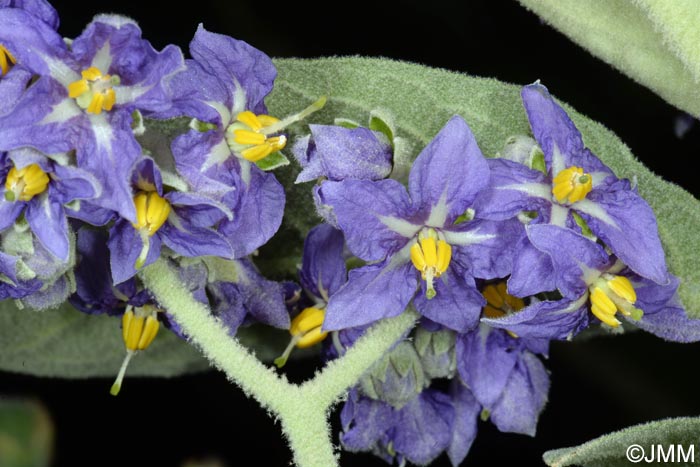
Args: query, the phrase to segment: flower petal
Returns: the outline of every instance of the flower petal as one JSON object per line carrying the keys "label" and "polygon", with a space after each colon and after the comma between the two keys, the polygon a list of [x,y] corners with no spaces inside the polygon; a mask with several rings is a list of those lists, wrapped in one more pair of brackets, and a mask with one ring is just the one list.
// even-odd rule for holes
{"label": "flower petal", "polygon": [[[190,52],[193,58],[209,73],[219,78],[224,86],[228,89],[229,99],[226,104],[229,109],[233,108],[240,112],[247,109],[257,114],[265,113],[263,99],[271,91],[276,74],[276,70],[269,57],[259,50],[246,43],[221,34],[212,33],[208,31],[200,24],[190,45]],[[244,97],[244,101],[238,101],[240,97]]]}
{"label": "flower petal", "polygon": [[322,224],[310,230],[304,242],[302,266],[299,275],[300,281],[304,289],[315,296],[326,301],[345,283],[347,275],[345,261],[343,256],[344,244],[344,239],[342,232],[327,224]]}
{"label": "flower petal", "polygon": [[594,155],[584,146],[581,135],[577,128],[560,105],[555,102],[545,86],[536,83],[524,87],[521,92],[523,103],[535,138],[544,152],[548,168],[553,177],[565,168],[572,166],[579,166],[587,173],[598,172],[611,176],[612,172]]}
{"label": "flower petal", "polygon": [[381,319],[396,316],[403,312],[414,294],[417,287],[418,275],[411,262],[394,260],[353,269],[349,273],[349,281],[331,297],[326,312],[323,329],[328,331],[360,326]]}
{"label": "flower petal", "polygon": [[444,232],[447,242],[453,245],[453,261],[462,263],[464,267],[472,276],[484,279],[490,279],[504,277],[511,273],[517,240],[524,234],[524,226],[516,219],[511,219],[504,221],[474,220],[457,225],[453,230],[445,230]]}
{"label": "flower petal", "polygon": [[515,244],[515,252],[513,260],[513,267],[510,278],[508,280],[508,293],[518,297],[525,297],[538,294],[538,293],[556,290],[556,285],[554,269],[551,257],[546,253],[533,246],[528,237],[527,234],[523,234],[519,241]]}
{"label": "flower petal", "polygon": [[448,447],[452,438],[452,428],[454,420],[454,411],[449,396],[436,390],[426,389],[400,410],[396,411],[393,439],[393,446],[397,453],[416,465],[428,465]]}
{"label": "flower petal", "polygon": [[526,231],[531,242],[535,247],[549,255],[552,260],[554,266],[556,286],[564,297],[574,300],[579,298],[585,293],[589,284],[610,266],[610,260],[603,247],[589,239],[571,230],[552,225],[539,224],[526,227]]}
{"label": "flower petal", "polygon": [[44,247],[52,254],[62,262],[68,262],[70,250],[69,244],[67,219],[64,212],[63,206],[59,203],[51,199],[47,194],[35,197],[27,204],[27,208],[25,212],[26,219],[30,227]]}
{"label": "flower petal", "polygon": [[320,159],[324,174],[329,180],[338,181],[348,178],[366,180],[378,180],[388,177],[392,168],[392,148],[385,140],[380,140],[376,133],[366,128],[360,127],[353,129],[329,125],[309,125],[312,135],[312,144],[315,149],[312,158],[316,157]]}
{"label": "flower petal", "polygon": [[404,186],[394,180],[371,181],[347,179],[339,182],[326,181],[319,188],[318,195],[322,204],[330,206],[336,218],[338,225],[345,235],[348,246],[355,255],[367,261],[374,261],[383,259],[389,254],[401,248],[419,231],[422,226],[413,224],[405,220],[411,213],[410,202]]}
{"label": "flower petal", "polygon": [[[119,284],[129,279],[135,275],[137,271],[135,265],[143,246],[143,242],[136,229],[126,219],[118,219],[110,230],[110,235],[108,241],[108,245],[110,253],[110,267],[114,284]],[[144,265],[145,266],[156,261],[160,255],[161,245],[161,241],[158,235],[155,235],[150,238],[150,245]]]}
{"label": "flower petal", "polygon": [[169,219],[158,231],[154,237],[160,237],[163,243],[177,253],[181,255],[189,257],[206,256],[217,256],[229,259],[233,257],[233,250],[230,244],[222,234],[211,229],[197,226],[175,213],[171,212]]}
{"label": "flower petal", "polygon": [[520,338],[557,339],[562,340],[571,338],[588,325],[588,309],[587,304],[588,294],[585,294],[577,300],[573,301],[565,299],[557,301],[541,301],[533,303],[521,310],[502,318],[482,318],[481,322],[493,327],[510,331],[514,333]]}
{"label": "flower petal", "polygon": [[669,282],[664,252],[660,240],[655,216],[653,211],[646,201],[633,191],[625,181],[621,181],[602,189],[596,189],[589,194],[586,199],[571,206],[579,212],[594,233],[600,237],[621,260],[638,274],[662,285]]}
{"label": "flower petal", "polygon": [[484,325],[480,325],[477,329],[468,333],[458,335],[456,344],[457,366],[461,378],[471,389],[473,394],[480,404],[490,409],[502,395],[510,376],[517,362],[519,351],[517,342],[506,333],[500,330],[495,330]]}
{"label": "flower petal", "polygon": [[529,168],[522,164],[499,158],[487,160],[490,170],[490,183],[480,192],[473,205],[476,217],[495,220],[505,220],[513,217],[522,211],[532,211],[545,212],[552,201],[551,184],[543,173]]}
{"label": "flower petal", "polygon": [[477,418],[481,410],[481,406],[467,387],[458,378],[454,378],[450,385],[450,392],[455,413],[451,441],[447,451],[448,456],[453,466],[459,466],[467,455],[477,434]]}
{"label": "flower petal", "polygon": [[538,357],[528,352],[523,352],[519,357],[518,361],[508,380],[502,396],[492,408],[490,418],[500,431],[525,434],[535,436],[537,422],[540,414],[546,403],[550,384],[548,372]]}
{"label": "flower petal", "polygon": [[487,303],[484,297],[479,293],[473,280],[470,276],[456,273],[453,266],[434,283],[436,294],[434,298],[428,300],[425,293],[425,282],[421,283],[421,288],[414,298],[414,306],[424,316],[435,322],[443,325],[458,332],[466,332],[476,327],[480,316],[482,307]]}
{"label": "flower petal", "polygon": [[233,211],[233,220],[223,219],[219,226],[219,231],[231,244],[235,258],[240,258],[248,255],[267,242],[277,231],[281,225],[285,203],[285,192],[282,186],[271,173],[263,172],[254,166],[250,166],[250,181],[244,184],[235,172],[229,174],[231,183],[238,183],[235,190],[228,193],[222,201]]}
{"label": "flower petal", "polygon": [[429,217],[442,219],[435,222],[435,227],[443,227],[446,219],[449,224],[465,212],[471,205],[479,192],[489,183],[489,169],[472,133],[465,121],[459,116],[453,116],[415,160],[409,176],[409,192],[413,205],[422,213]]}

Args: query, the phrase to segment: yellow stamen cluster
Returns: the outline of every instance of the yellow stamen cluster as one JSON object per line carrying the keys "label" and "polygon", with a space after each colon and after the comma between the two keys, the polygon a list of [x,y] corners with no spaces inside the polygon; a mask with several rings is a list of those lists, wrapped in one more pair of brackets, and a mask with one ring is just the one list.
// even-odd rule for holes
{"label": "yellow stamen cluster", "polygon": [[155,234],[166,221],[171,210],[170,204],[156,192],[148,192],[140,191],[133,199],[136,209],[136,223],[132,224],[137,230],[147,232],[149,237]]}
{"label": "yellow stamen cluster", "polygon": [[29,201],[35,196],[43,192],[47,189],[50,179],[48,175],[36,164],[32,164],[20,169],[13,167],[8,173],[5,184],[6,191],[5,195],[6,201]]}
{"label": "yellow stamen cluster", "polygon": [[487,285],[481,293],[487,301],[483,311],[485,317],[490,318],[497,319],[518,311],[525,307],[524,301],[520,298],[508,294],[505,281],[500,283]]}
{"label": "yellow stamen cluster", "polygon": [[119,393],[126,369],[131,358],[135,352],[144,350],[152,343],[156,336],[160,326],[157,316],[158,309],[150,305],[145,305],[134,310],[129,306],[124,314],[122,318],[122,336],[127,352],[127,354],[123,362],[118,375],[110,391],[113,396]]}
{"label": "yellow stamen cluster", "polygon": [[248,161],[256,162],[266,157],[272,153],[280,150],[284,148],[286,144],[286,136],[267,137],[265,129],[279,122],[278,119],[268,115],[256,115],[250,111],[245,111],[238,114],[235,122],[228,127],[226,133],[227,142],[232,151]]}
{"label": "yellow stamen cluster", "polygon": [[[524,301],[520,298],[511,295],[507,293],[506,282],[500,282],[495,284],[489,284],[483,289],[482,294],[487,302],[483,310],[484,317],[494,319],[498,319],[519,311],[525,307]],[[519,337],[511,331],[506,331],[514,338]]]}
{"label": "yellow stamen cluster", "polygon": [[571,204],[583,200],[592,189],[592,178],[588,173],[584,173],[582,168],[573,166],[559,172],[554,178],[553,183],[552,193],[558,202]]}
{"label": "yellow stamen cluster", "polygon": [[156,316],[155,310],[149,306],[138,309],[136,314],[131,310],[126,311],[122,318],[122,336],[127,350],[133,351],[146,349],[152,342],[155,338],[159,329],[159,322]]}
{"label": "yellow stamen cluster", "polygon": [[450,263],[452,250],[450,245],[443,240],[437,238],[437,234],[432,229],[426,233],[421,233],[417,242],[411,247],[410,252],[411,260],[415,268],[421,272],[422,279],[426,281],[426,297],[431,300],[436,294],[433,284],[433,280],[440,277],[447,269]]}
{"label": "yellow stamen cluster", "polygon": [[636,302],[637,298],[634,288],[627,277],[605,274],[589,287],[590,293],[591,311],[598,319],[612,327],[616,327],[620,325],[620,321],[616,319],[615,315],[618,311],[624,315],[637,320],[642,318],[643,311],[633,306]]}
{"label": "yellow stamen cluster", "polygon": [[16,60],[14,56],[10,53],[8,49],[1,44],[0,45],[0,76],[3,76],[8,73],[12,65],[16,64]]}
{"label": "yellow stamen cluster", "polygon": [[107,74],[103,75],[101,71],[95,67],[91,67],[81,72],[82,79],[73,82],[68,85],[69,97],[75,98],[78,105],[89,113],[99,115],[103,110],[110,111],[116,103],[116,94],[113,86],[119,83],[119,77]]}
{"label": "yellow stamen cluster", "polygon": [[298,348],[308,348],[324,340],[329,332],[321,330],[325,315],[325,310],[314,307],[307,307],[292,320],[289,331],[292,336],[292,339],[282,355],[273,362],[280,368],[285,364],[292,350],[295,346]]}

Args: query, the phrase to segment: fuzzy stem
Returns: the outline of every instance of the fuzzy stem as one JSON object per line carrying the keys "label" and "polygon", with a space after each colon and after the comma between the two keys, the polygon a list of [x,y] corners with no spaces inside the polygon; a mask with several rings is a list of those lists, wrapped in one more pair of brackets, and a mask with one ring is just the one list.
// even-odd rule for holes
{"label": "fuzzy stem", "polygon": [[195,300],[182,284],[175,272],[163,258],[140,271],[142,280],[161,305],[168,310],[185,332],[213,364],[226,373],[229,379],[255,398],[261,405],[279,416],[283,429],[292,449],[296,465],[300,467],[330,467],[339,466],[331,439],[328,415],[331,406],[344,395],[348,388],[356,384],[364,372],[389,349],[414,325],[417,315],[415,311],[407,311],[398,317],[384,320],[372,328],[342,357],[328,364],[324,370],[313,379],[300,386],[294,385],[264,365],[234,338],[229,336],[226,328],[214,317],[206,306]]}
{"label": "fuzzy stem", "polygon": [[230,380],[241,387],[247,394],[251,394],[264,407],[278,413],[287,398],[286,393],[291,385],[262,363],[234,338],[230,337],[225,326],[213,316],[207,307],[194,299],[187,289],[182,284],[174,270],[168,265],[166,260],[160,259],[151,265],[143,269],[141,276],[147,289],[152,292],[161,306],[168,310],[186,333],[212,363],[227,374]]}

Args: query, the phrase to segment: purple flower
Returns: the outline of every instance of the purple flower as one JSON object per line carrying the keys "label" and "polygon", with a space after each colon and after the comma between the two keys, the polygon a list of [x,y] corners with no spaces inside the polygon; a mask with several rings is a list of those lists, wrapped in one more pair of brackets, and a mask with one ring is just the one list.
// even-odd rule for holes
{"label": "purple flower", "polygon": [[340,441],[345,449],[352,452],[369,451],[392,464],[395,457],[400,465],[404,465],[406,461],[419,465],[428,465],[451,445],[455,412],[449,396],[433,389],[426,389],[400,409],[393,408],[386,403],[360,396],[356,390],[351,391],[341,413],[341,422],[343,430]]}
{"label": "purple flower", "polygon": [[328,333],[320,329],[325,317],[325,309],[330,298],[346,281],[346,267],[344,255],[344,240],[342,232],[327,224],[321,224],[311,229],[305,238],[303,252],[302,265],[299,271],[299,276],[302,290],[305,294],[299,298],[298,311],[291,322],[289,330],[292,337],[289,344],[281,356],[274,363],[281,368],[286,362],[294,347],[303,348],[310,347],[324,340]]}
{"label": "purple flower", "polygon": [[71,304],[81,311],[90,314],[122,315],[127,305],[134,307],[140,307],[151,301],[150,295],[144,290],[139,290],[135,277],[114,286],[110,268],[109,249],[107,248],[108,234],[104,231],[84,227],[78,230],[76,244],[78,257],[75,272],[76,291],[70,298]]}
{"label": "purple flower", "polygon": [[[613,253],[639,275],[662,285],[670,282],[653,211],[631,186],[628,180],[619,180],[583,143],[581,135],[566,113],[552,98],[545,87],[537,83],[525,87],[521,93],[533,133],[544,154],[544,160],[540,171],[509,160],[497,159],[490,160],[491,183],[474,205],[479,217],[493,219],[508,219],[523,211],[535,211],[539,216],[534,222],[579,229],[574,213],[584,220],[590,230],[609,246]],[[528,283],[526,268],[534,265],[525,259],[517,258],[509,287],[523,296],[548,290],[551,282],[544,282],[539,290],[532,290],[532,283]],[[536,266],[541,269],[552,269],[550,264]],[[528,257],[537,256],[537,252],[530,249]]]}
{"label": "purple flower", "polygon": [[88,200],[100,195],[100,187],[96,180],[87,172],[78,168],[60,164],[33,149],[25,148],[0,154],[0,179],[3,183],[2,192],[3,196],[0,200],[0,231],[8,229],[22,213],[29,226],[43,246],[61,262],[67,262],[69,258],[69,230],[67,218],[75,210],[65,205],[81,200]]}
{"label": "purple flower", "polygon": [[229,242],[223,235],[212,228],[220,221],[231,214],[225,206],[202,195],[173,191],[163,194],[163,187],[159,170],[152,159],[145,158],[137,165],[132,178],[132,184],[137,191],[132,202],[136,207],[136,223],[120,217],[111,228],[108,244],[111,255],[111,270],[114,282],[118,284],[132,277],[140,267],[153,263],[160,255],[161,243],[180,255],[190,257],[213,255],[231,259],[233,251]]}
{"label": "purple flower", "polygon": [[314,180],[320,177],[325,177],[330,180],[339,181],[347,178],[365,180],[378,180],[388,177],[391,172],[393,153],[392,148],[387,139],[382,133],[374,131],[361,127],[350,129],[339,126],[323,125],[309,125],[312,134],[297,141],[292,150],[294,156],[303,168],[294,183],[300,183]]}
{"label": "purple flower", "polygon": [[553,265],[554,283],[563,297],[559,300],[549,300],[534,302],[520,311],[501,318],[486,318],[482,320],[491,326],[506,329],[522,337],[553,339],[564,339],[574,335],[588,325],[590,318],[589,313],[608,325],[615,327],[620,324],[618,316],[639,327],[666,339],[681,342],[690,342],[700,340],[700,320],[689,319],[675,296],[679,281],[672,275],[670,283],[661,285],[638,274],[614,256],[609,256],[602,246],[571,230],[551,225],[532,225],[527,228],[528,236],[533,245],[551,259]]}
{"label": "purple flower", "polygon": [[323,329],[332,330],[357,326],[402,313],[418,289],[413,305],[427,318],[455,330],[463,332],[476,326],[484,300],[475,287],[474,277],[487,278],[503,277],[510,273],[513,242],[522,226],[517,220],[498,222],[475,220],[461,222],[477,195],[488,183],[489,169],[468,126],[460,116],[452,118],[417,158],[410,173],[408,192],[399,182],[390,179],[377,181],[360,180],[326,181],[318,188],[317,195],[322,204],[329,206],[345,236],[348,247],[357,256],[371,264],[350,271],[348,281],[330,300]]}
{"label": "purple flower", "polygon": [[548,373],[540,360],[530,349],[542,350],[542,342],[513,337],[501,329],[494,329],[482,324],[476,330],[457,336],[457,366],[461,379],[470,389],[477,402],[490,413],[490,418],[500,431],[528,434],[534,436],[538,417],[546,402],[550,383]]}
{"label": "purple flower", "polygon": [[131,126],[133,112],[137,110],[145,113],[163,111],[171,105],[163,84],[184,67],[182,55],[177,47],[169,46],[159,53],[146,41],[141,38],[141,31],[132,20],[120,16],[98,15],[69,47],[60,35],[42,21],[22,10],[9,8],[0,10],[0,41],[13,55],[21,66],[39,77],[26,91],[11,112],[0,117],[0,151],[31,146],[49,155],[76,150],[78,166],[91,172],[103,185],[103,192],[96,202],[98,206],[116,211],[124,218],[135,222],[135,213],[129,181],[134,164],[141,156],[141,148],[135,139]]}
{"label": "purple flower", "polygon": [[276,71],[269,57],[244,42],[222,35],[208,32],[200,25],[190,45],[190,52],[195,60],[187,60],[187,70],[176,77],[171,84],[171,93],[174,100],[173,107],[160,116],[188,115],[197,118],[201,127],[178,137],[173,141],[172,149],[177,169],[193,189],[221,200],[237,214],[232,220],[223,220],[219,230],[230,238],[237,238],[232,244],[236,258],[247,256],[272,237],[279,227],[283,215],[285,198],[283,188],[272,174],[261,171],[254,163],[285,146],[285,137],[273,137],[266,133],[278,120],[265,115],[264,97],[271,91]]}

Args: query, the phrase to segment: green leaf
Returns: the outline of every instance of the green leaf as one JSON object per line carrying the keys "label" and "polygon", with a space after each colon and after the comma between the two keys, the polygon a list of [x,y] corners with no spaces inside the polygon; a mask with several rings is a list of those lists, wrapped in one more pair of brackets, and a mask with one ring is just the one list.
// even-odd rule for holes
{"label": "green leaf", "polygon": [[[352,57],[308,60],[280,59],[275,61],[279,71],[276,87],[267,103],[273,115],[285,115],[293,112],[304,103],[314,101],[320,94],[329,96],[325,108],[312,116],[307,123],[331,123],[336,115],[362,122],[373,109],[382,108],[394,115],[397,136],[404,138],[415,148],[409,156],[398,152],[392,177],[403,179],[407,176],[412,160],[454,114],[461,114],[470,126],[484,154],[489,157],[501,151],[509,136],[530,134],[530,129],[519,95],[521,87],[500,82],[392,60]],[[563,105],[583,135],[586,145],[620,177],[638,180],[640,193],[652,206],[659,220],[659,230],[671,271],[682,279],[679,295],[690,316],[700,317],[700,272],[695,259],[700,246],[700,203],[687,191],[656,176],[635,158],[628,147],[614,134],[602,125]],[[320,221],[310,207],[311,185],[304,185],[306,193],[299,193],[299,185],[285,184],[286,188],[292,187],[299,196],[289,196],[284,225],[287,246],[296,234],[296,242],[301,243],[307,230]],[[277,260],[284,262],[283,248],[274,251]],[[557,89],[549,89],[555,96]],[[295,180],[293,172],[288,178]]]}
{"label": "green leaf", "polygon": [[666,2],[655,0],[519,0],[521,4],[585,49],[653,91],[675,106],[695,116],[700,115],[700,29],[700,11],[696,0],[675,0]]}
{"label": "green leaf", "polygon": [[[3,344],[3,350],[0,354],[0,370],[45,376],[56,376],[76,378],[87,377],[115,377],[126,353],[122,339],[120,319],[103,315],[90,315],[77,311],[67,304],[58,309],[39,311],[28,309],[18,310],[12,301],[0,302],[0,340]],[[150,347],[133,358],[128,370],[125,385],[128,390],[128,377],[137,375],[170,376],[206,369],[207,364],[198,351],[166,329],[162,329]],[[109,390],[110,383],[105,385],[105,393]]]}
{"label": "green leaf", "polygon": [[270,171],[283,166],[289,165],[290,162],[287,157],[282,154],[281,152],[277,151],[258,161],[256,164],[260,169],[266,171]]}
{"label": "green leaf", "polygon": [[[687,417],[661,420],[634,426],[612,433],[603,436],[575,447],[552,450],[545,453],[543,457],[546,464],[553,467],[563,467],[573,465],[588,467],[629,467],[633,461],[639,462],[646,458],[658,459],[658,446],[662,447],[662,452],[668,456],[668,448],[673,449],[674,460],[672,465],[697,465],[693,461],[700,453],[694,451],[700,431],[700,418],[693,418]],[[690,456],[691,446],[693,450],[694,456]]]}

